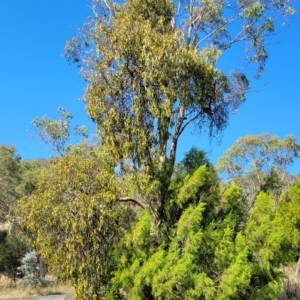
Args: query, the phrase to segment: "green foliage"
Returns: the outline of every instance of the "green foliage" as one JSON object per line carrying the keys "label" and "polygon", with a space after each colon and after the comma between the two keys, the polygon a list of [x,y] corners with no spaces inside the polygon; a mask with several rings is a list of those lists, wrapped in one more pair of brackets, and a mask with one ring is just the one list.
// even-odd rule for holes
{"label": "green foliage", "polygon": [[48,168],[50,165],[50,161],[48,161],[44,159],[39,159],[35,160],[21,160],[19,165],[20,171],[20,182],[17,188],[17,192],[19,193],[20,197],[23,195],[28,195],[34,192],[37,187],[37,183],[42,170]]}
{"label": "green foliage", "polygon": [[[199,199],[206,197],[208,192],[219,189],[216,174],[213,168],[206,165],[201,165],[195,172],[190,175],[188,174],[184,176],[177,176],[171,184],[170,187],[170,199],[167,208],[168,222],[170,228],[179,221],[178,220],[185,209],[189,207],[189,205],[198,203]],[[209,203],[206,205],[210,205],[211,208],[219,202],[215,199],[213,194],[211,194]]]}
{"label": "green foliage", "polygon": [[[73,117],[71,113],[65,108],[59,107],[56,112],[60,115],[60,120],[54,120],[46,116],[39,118],[36,117],[32,122],[36,129],[36,134],[38,138],[42,140],[45,144],[50,146],[57,154],[63,156],[70,146],[69,142],[70,136],[72,132],[70,126],[70,122]],[[74,133],[78,135],[83,137],[87,137],[88,133],[88,126],[76,126],[74,129]]]}
{"label": "green foliage", "polygon": [[[185,199],[189,205],[181,214],[170,235],[169,240],[161,244],[157,244],[156,228],[148,214],[142,216],[135,227],[125,236],[118,248],[119,269],[115,273],[113,280],[113,292],[121,288],[125,291],[128,299],[168,299],[198,299],[203,297],[207,299],[227,299],[240,293],[250,283],[250,266],[247,261],[248,257],[248,249],[244,236],[240,233],[236,234],[234,230],[236,223],[231,214],[223,214],[214,210],[217,203],[211,204],[216,198],[220,197],[218,189],[210,188],[204,184],[211,174],[208,168],[202,165],[192,176],[192,188],[190,180],[186,180],[178,194],[178,205],[181,206],[182,193],[191,199]],[[227,199],[238,199],[241,195],[237,192],[238,188],[232,188],[227,193]],[[197,189],[198,196],[194,193]],[[194,186],[198,181],[198,187]]]}
{"label": "green foliage", "polygon": [[[115,296],[122,292],[126,299],[274,299],[280,293],[283,274],[279,266],[291,263],[295,258],[299,241],[299,233],[293,221],[287,213],[291,200],[283,200],[277,208],[274,204],[274,200],[268,195],[261,192],[248,216],[248,211],[244,209],[244,200],[241,189],[234,184],[222,193],[219,189],[203,189],[203,185],[210,171],[204,165],[192,175],[199,178],[198,190],[205,193],[195,199],[195,195],[192,189],[186,189],[186,195],[191,191],[191,201],[188,207],[183,211],[170,233],[169,239],[159,244],[155,226],[148,212],[143,213],[138,221],[120,242],[115,253],[118,263],[118,267],[110,284],[109,293]],[[293,205],[299,209],[299,200],[294,199]],[[209,205],[212,199],[218,199],[213,205]],[[296,189],[294,186],[290,193],[294,194]]]}
{"label": "green foliage", "polygon": [[207,180],[206,176],[208,176],[212,174],[208,175],[206,166],[203,166],[198,169],[195,172],[192,176],[187,176],[184,183],[179,192],[178,198],[176,199],[178,204],[185,204],[188,200],[195,199],[195,198],[200,195],[198,194],[200,189],[198,188],[202,187]]}
{"label": "green foliage", "polygon": [[[235,70],[227,74],[215,67],[219,59],[235,42],[246,42],[245,63],[256,63],[257,75],[261,75],[268,55],[265,48],[266,36],[274,30],[274,21],[279,17],[293,13],[288,0],[279,0],[226,2],[211,0],[183,1],[131,0],[120,2],[94,0],[92,6],[95,18],[86,23],[79,36],[71,40],[65,47],[67,60],[83,63],[82,75],[88,83],[84,96],[87,112],[97,125],[99,143],[92,147],[82,144],[66,150],[70,132],[69,123],[71,115],[62,109],[61,120],[55,121],[45,118],[34,120],[42,138],[64,157],[54,159],[50,168],[40,175],[35,190],[20,201],[18,212],[24,227],[35,239],[35,248],[44,258],[54,274],[75,285],[77,299],[274,299],[279,292],[283,275],[278,266],[292,262],[298,240],[298,221],[290,216],[290,204],[299,205],[290,193],[278,203],[270,196],[280,183],[277,177],[298,155],[299,147],[293,136],[281,141],[268,135],[246,138],[222,162],[223,169],[238,173],[242,168],[233,158],[253,157],[251,173],[234,175],[235,182],[222,190],[216,173],[201,151],[193,148],[179,165],[175,165],[178,142],[181,135],[192,123],[199,132],[207,129],[211,137],[227,126],[229,113],[237,109],[243,103],[250,84],[246,75]],[[264,178],[257,186],[255,181],[248,182],[259,187],[253,194],[252,209],[248,212],[246,184],[242,185],[237,179],[248,179],[253,175]],[[265,172],[265,165],[276,168],[276,172]],[[287,224],[293,235],[288,237],[283,224]],[[270,194],[262,193],[255,197],[261,188]]]}
{"label": "green foliage", "polygon": [[[287,244],[283,250],[281,254],[290,256],[295,255],[291,252],[294,247],[298,247],[299,243],[300,217],[299,201],[300,197],[300,182],[298,181],[291,187],[287,193],[281,196],[278,207],[278,215],[279,213],[278,222],[280,225],[284,224],[285,230],[284,234],[284,238],[287,242]],[[290,243],[292,246],[287,245]]]}
{"label": "green foliage", "polygon": [[289,175],[288,168],[299,156],[300,152],[300,146],[294,136],[288,135],[282,140],[275,136],[266,133],[259,135],[249,135],[238,139],[224,154],[219,160],[216,166],[218,171],[227,175],[230,179],[235,181],[242,188],[244,193],[247,196],[250,206],[253,202],[255,197],[260,190],[271,192],[274,197],[278,198],[281,192],[287,188],[294,179]]}
{"label": "green foliage", "polygon": [[21,159],[16,153],[16,149],[12,146],[8,146],[0,145],[0,222],[5,222],[9,220],[12,212],[13,206],[15,202],[19,195],[16,189],[20,181],[19,164]]}
{"label": "green foliage", "polygon": [[75,286],[78,299],[100,299],[105,286],[109,281],[114,264],[114,260],[112,256],[115,244],[123,234],[124,229],[130,219],[130,209],[125,206],[121,208],[116,201],[117,192],[113,166],[104,156],[93,153],[85,156],[74,153],[53,161],[50,169],[41,174],[36,190],[32,195],[26,196],[18,203],[18,212],[23,221],[26,232],[35,237],[35,248],[42,256],[53,274],[66,281],[68,280]]}
{"label": "green foliage", "polygon": [[31,160],[21,160],[20,156],[16,154],[16,149],[12,146],[8,146],[0,145],[0,222],[11,224],[13,217],[14,208],[15,202],[23,196],[31,194],[35,189],[39,177],[40,171],[48,166],[49,162],[43,159]]}
{"label": "green foliage", "polygon": [[279,176],[274,167],[271,168],[270,174],[266,175],[264,184],[261,187],[261,191],[264,191],[270,193],[276,194],[277,191],[277,198],[282,190],[283,185],[284,186],[283,180],[280,179]]}
{"label": "green foliage", "polygon": [[219,159],[217,167],[218,170],[225,173],[234,178],[247,172],[251,172],[260,171],[269,174],[273,166],[278,172],[285,173],[288,166],[292,164],[295,159],[299,157],[300,146],[293,135],[288,135],[282,140],[275,136],[266,133],[259,135],[250,135],[240,138],[233,144],[231,148],[226,151],[223,157]]}
{"label": "green foliage", "polygon": [[17,200],[21,198],[22,195],[31,194],[35,189],[36,183],[38,179],[40,169],[47,164],[44,160],[30,161],[22,161],[20,156],[16,154],[16,149],[12,146],[8,146],[0,145],[0,224],[9,231],[0,231],[0,273],[5,275],[15,280],[18,276],[21,259],[29,248],[29,240],[18,230],[17,226],[18,220],[14,219],[14,211]]}
{"label": "green foliage", "polygon": [[192,175],[200,166],[205,165],[209,166],[210,168],[211,164],[206,157],[206,153],[205,152],[200,150],[195,147],[193,147],[188,151],[190,152],[186,153],[183,159],[180,163],[179,165],[183,170],[183,172]]}
{"label": "green foliage", "polygon": [[20,273],[18,269],[20,267],[22,258],[28,250],[28,244],[26,240],[22,234],[9,233],[6,231],[0,231],[0,273],[14,280],[18,278]]}

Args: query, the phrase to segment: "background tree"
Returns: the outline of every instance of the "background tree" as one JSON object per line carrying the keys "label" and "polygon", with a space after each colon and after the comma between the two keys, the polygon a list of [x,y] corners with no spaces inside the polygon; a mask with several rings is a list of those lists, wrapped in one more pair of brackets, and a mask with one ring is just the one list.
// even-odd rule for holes
{"label": "background tree", "polygon": [[287,188],[297,179],[289,173],[288,168],[300,156],[300,146],[294,136],[290,135],[281,140],[276,136],[265,133],[258,135],[249,135],[238,139],[224,154],[219,160],[216,166],[218,171],[226,175],[228,179],[233,180],[242,188],[244,193],[249,199],[251,205],[257,193],[261,190],[267,191],[269,188],[279,196],[282,190]]}
{"label": "background tree", "polygon": [[0,230],[0,275],[4,275],[13,280],[14,281],[22,276],[22,273],[18,269],[21,265],[21,259],[29,249],[29,244],[27,239],[22,233],[18,232],[9,232],[6,230]]}
{"label": "background tree", "polygon": [[17,188],[17,191],[21,197],[25,195],[28,195],[34,192],[37,186],[37,183],[42,170],[46,169],[50,167],[51,162],[50,160],[42,159],[37,159],[33,160],[21,160],[20,163],[20,182]]}
{"label": "background tree", "polygon": [[35,189],[41,169],[49,167],[49,161],[43,159],[29,160],[22,160],[20,156],[16,152],[16,147],[0,145],[0,222],[12,222],[12,212],[16,201],[24,195],[31,194]]}
{"label": "background tree", "polygon": [[7,146],[1,145],[0,148],[0,236],[0,273],[14,280],[22,274],[18,270],[21,264],[21,259],[30,248],[30,240],[20,231],[19,224],[19,220],[14,220],[14,213],[16,202],[24,195],[30,195],[35,190],[41,169],[46,167],[48,162],[44,160],[21,160],[20,156],[16,154],[16,149],[12,146]]}
{"label": "background tree", "polygon": [[21,158],[16,153],[16,149],[12,146],[8,146],[0,145],[0,222],[9,222],[11,215],[14,203],[18,199],[19,195],[17,191],[17,187],[20,182],[20,162]]}
{"label": "background tree", "polygon": [[70,140],[71,133],[74,133],[78,135],[83,137],[87,137],[88,133],[88,126],[75,126],[73,132],[70,126],[70,122],[73,117],[71,113],[65,108],[60,107],[56,110],[60,117],[57,121],[46,116],[39,118],[36,117],[32,122],[36,129],[36,136],[43,141],[43,143],[50,146],[53,151],[58,155],[63,156],[67,150],[71,147]]}
{"label": "background tree", "polygon": [[192,147],[185,155],[182,161],[178,164],[185,174],[193,174],[200,166],[205,165],[208,167],[212,167],[212,165],[206,157],[206,153],[205,152],[200,150],[195,147]]}

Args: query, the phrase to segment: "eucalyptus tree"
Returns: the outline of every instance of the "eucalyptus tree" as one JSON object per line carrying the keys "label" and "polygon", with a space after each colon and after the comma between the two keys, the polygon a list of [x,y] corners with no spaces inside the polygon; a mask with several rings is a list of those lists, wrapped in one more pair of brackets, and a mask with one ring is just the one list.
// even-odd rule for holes
{"label": "eucalyptus tree", "polygon": [[[227,126],[230,112],[237,110],[245,100],[245,95],[249,88],[249,81],[246,73],[234,68],[227,73],[223,72],[216,67],[223,54],[231,50],[238,41],[246,47],[241,53],[244,58],[245,65],[252,64],[256,66],[256,75],[261,77],[268,55],[266,49],[267,37],[275,32],[275,25],[281,17],[284,21],[287,16],[294,13],[289,0],[242,1],[189,0],[185,1],[157,0],[115,2],[108,0],[92,1],[94,17],[89,18],[77,37],[72,38],[65,46],[65,55],[68,61],[81,64],[83,77],[88,83],[84,96],[87,111],[90,117],[96,122],[101,146],[109,151],[117,164],[121,167],[129,162],[136,173],[137,194],[150,206],[159,223],[166,219],[165,207],[168,201],[168,191],[174,167],[179,139],[183,132],[192,124],[197,131],[207,130],[212,137]],[[145,179],[148,185],[156,186],[153,197],[145,196]]]}
{"label": "eucalyptus tree", "polygon": [[72,130],[70,123],[73,117],[70,111],[62,107],[58,107],[57,112],[59,119],[54,119],[50,118],[45,115],[40,118],[36,117],[33,119],[32,123],[35,127],[35,133],[33,136],[41,140],[44,144],[49,146],[56,154],[60,156],[64,156],[67,151],[72,147],[70,143],[71,134],[75,134],[86,138],[88,135],[88,126],[77,126]]}
{"label": "eucalyptus tree", "polygon": [[249,199],[251,205],[257,193],[261,190],[268,190],[270,187],[274,194],[276,189],[277,197],[284,190],[297,180],[297,177],[290,174],[288,169],[300,155],[300,146],[295,136],[291,135],[287,135],[284,139],[280,140],[277,136],[266,133],[258,135],[248,135],[240,138],[225,152],[223,156],[219,158],[216,168],[219,172],[224,174],[230,181],[234,181],[242,188],[244,193]]}

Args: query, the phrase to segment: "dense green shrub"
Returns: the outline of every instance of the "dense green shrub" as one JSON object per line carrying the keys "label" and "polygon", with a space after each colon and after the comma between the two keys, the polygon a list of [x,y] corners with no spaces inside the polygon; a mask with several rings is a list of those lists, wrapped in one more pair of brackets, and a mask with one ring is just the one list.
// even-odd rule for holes
{"label": "dense green shrub", "polygon": [[15,234],[11,234],[6,231],[0,231],[0,273],[14,280],[23,275],[18,269],[21,264],[21,260],[24,255],[28,250],[28,246],[27,242],[23,236]]}

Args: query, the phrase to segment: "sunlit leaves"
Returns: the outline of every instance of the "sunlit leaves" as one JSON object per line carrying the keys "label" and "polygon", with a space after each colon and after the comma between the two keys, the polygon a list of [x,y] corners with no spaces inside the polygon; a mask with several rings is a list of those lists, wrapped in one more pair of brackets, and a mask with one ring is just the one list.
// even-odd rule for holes
{"label": "sunlit leaves", "polygon": [[52,272],[64,280],[69,280],[76,287],[77,297],[99,297],[103,292],[104,286],[109,280],[114,263],[112,258],[113,248],[116,242],[123,233],[124,228],[127,224],[129,215],[125,205],[122,209],[116,202],[117,190],[113,167],[108,160],[93,154],[84,157],[75,153],[55,160],[50,169],[41,175],[36,192],[32,195],[24,198],[19,203],[19,214],[22,218],[22,225],[36,240],[34,245],[44,258]]}
{"label": "sunlit leaves", "polygon": [[[172,165],[175,161],[177,144],[179,136],[191,122],[200,130],[208,126],[211,135],[223,129],[227,124],[227,119],[230,107],[237,108],[244,99],[244,94],[248,87],[245,80],[232,80],[213,67],[221,52],[212,45],[205,48],[202,53],[195,45],[186,45],[182,31],[173,27],[174,6],[171,1],[165,1],[151,1],[146,3],[139,1],[129,1],[120,6],[118,11],[107,12],[111,6],[99,3],[99,9],[98,16],[86,35],[86,39],[94,43],[95,51],[87,60],[94,63],[88,65],[85,79],[89,80],[89,85],[85,93],[85,99],[88,113],[97,124],[102,144],[106,144],[119,159],[130,159],[135,165],[157,166],[159,158],[165,162],[169,157]],[[203,6],[208,7],[205,16],[207,22],[214,22],[213,18],[207,20],[218,12],[209,14],[209,8],[218,10],[219,15],[223,6],[209,5],[203,2]],[[172,142],[172,147],[169,152],[167,145]],[[72,46],[73,40],[68,45],[68,49]]]}
{"label": "sunlit leaves", "polygon": [[[240,188],[234,184],[221,194],[219,189],[211,189],[187,207],[182,213],[170,234],[169,239],[157,246],[157,237],[148,213],[143,214],[137,223],[121,242],[116,253],[120,264],[119,270],[114,273],[110,293],[122,290],[127,299],[146,299],[153,297],[157,299],[198,299],[202,297],[206,299],[272,299],[279,293],[283,274],[279,267],[283,264],[287,264],[293,261],[299,237],[299,233],[294,225],[300,221],[289,217],[291,205],[298,209],[299,202],[295,196],[298,192],[298,185],[291,189],[290,194],[276,207],[274,201],[269,195],[262,193],[258,196],[250,213],[243,207],[243,197]],[[199,191],[203,190],[201,184],[209,173],[205,167],[200,167],[201,173],[195,172],[192,176],[199,177]],[[208,205],[212,198],[219,199],[220,207]],[[194,191],[186,189],[186,195],[194,196]]]}
{"label": "sunlit leaves", "polygon": [[[293,135],[288,135],[282,140],[275,136],[266,133],[258,135],[249,135],[238,139],[224,154],[219,160],[215,168],[222,173],[227,175],[230,179],[235,181],[243,190],[244,194],[249,196],[248,199],[251,204],[256,194],[260,189],[267,190],[271,187],[273,194],[279,192],[290,184],[288,168],[299,156],[300,146],[296,139]],[[277,185],[277,192],[275,188]]]}
{"label": "sunlit leaves", "polygon": [[[59,107],[56,112],[61,116],[57,121],[46,116],[39,118],[34,118],[32,122],[36,129],[36,136],[44,142],[45,144],[50,146],[58,155],[63,156],[70,146],[70,138],[72,131],[70,127],[70,122],[73,117],[71,113],[65,108]],[[84,137],[88,136],[88,126],[75,126],[74,133],[80,136]]]}
{"label": "sunlit leaves", "polygon": [[19,194],[17,191],[17,187],[19,184],[21,179],[20,176],[20,162],[21,158],[16,153],[16,149],[12,146],[8,146],[0,145],[0,222],[5,222],[9,220],[12,212],[15,201],[19,198]]}

